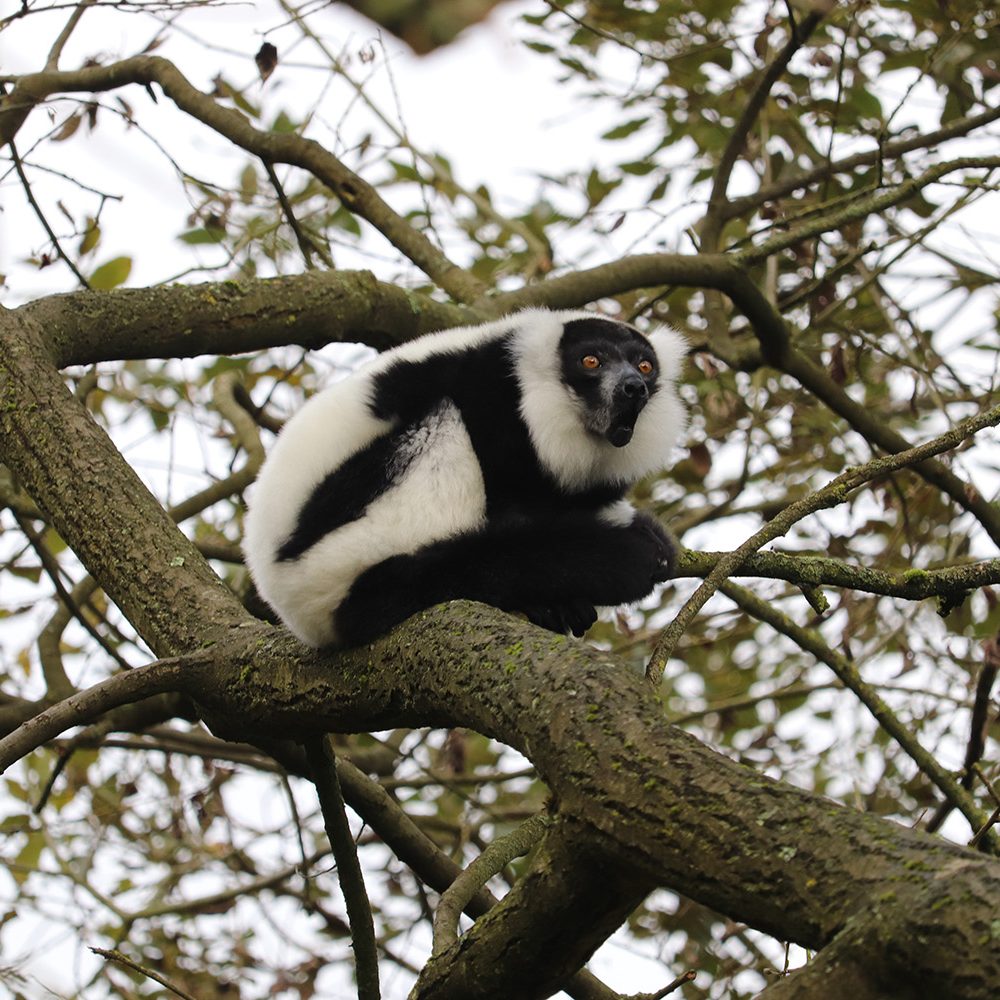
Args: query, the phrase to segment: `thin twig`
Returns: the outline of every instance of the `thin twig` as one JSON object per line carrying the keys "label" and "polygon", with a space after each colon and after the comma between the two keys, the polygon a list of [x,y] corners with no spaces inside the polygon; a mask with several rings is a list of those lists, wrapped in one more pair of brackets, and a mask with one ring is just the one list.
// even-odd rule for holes
{"label": "thin twig", "polygon": [[278,198],[279,202],[287,221],[292,229],[308,269],[314,269],[313,253],[317,254],[322,260],[326,267],[332,269],[334,265],[328,253],[315,242],[302,228],[296,216],[282,184],[275,171],[272,163],[265,159],[262,163]]}
{"label": "thin twig", "polygon": [[183,1000],[198,1000],[174,984],[168,979],[159,973],[132,960],[117,950],[108,950],[95,947],[90,947],[91,951],[107,960],[124,966],[129,969],[157,982]]}
{"label": "thin twig", "polygon": [[726,580],[740,568],[746,558],[768,542],[785,534],[796,523],[808,515],[843,503],[852,491],[870,480],[890,473],[951,449],[984,428],[1000,423],[1000,404],[960,423],[949,431],[925,443],[891,455],[878,458],[843,473],[821,489],[790,505],[737,548],[720,559],[714,568],[682,608],[674,620],[663,630],[646,668],[646,678],[654,684],[659,684],[667,661],[682,634],[722,581]]}
{"label": "thin twig", "polygon": [[57,594],[58,598],[106,653],[123,669],[131,669],[132,665],[126,660],[121,655],[100,632],[94,625],[90,623],[72,595],[66,588],[61,579],[61,572],[58,562],[47,549],[42,539],[25,520],[15,512],[14,517],[20,529],[37,555]]}
{"label": "thin twig", "polygon": [[346,903],[353,942],[359,1000],[379,1000],[378,954],[374,928],[374,923],[354,840],[349,826],[334,753],[328,735],[306,740],[305,747],[322,811],[326,830],[336,862],[340,882]]}
{"label": "thin twig", "polygon": [[941,145],[950,139],[965,135],[1000,118],[1000,105],[979,113],[956,119],[935,131],[915,134],[905,139],[900,139],[861,153],[854,154],[829,164],[825,162],[809,170],[780,179],[772,184],[759,188],[754,194],[733,199],[724,205],[719,214],[726,220],[743,214],[766,202],[773,201],[834,175],[854,172],[857,167],[869,166],[877,162],[894,160],[912,151]]}
{"label": "thin twig", "polygon": [[852,193],[837,200],[845,206],[817,217],[784,233],[778,234],[753,247],[733,254],[733,261],[743,266],[753,265],[780,251],[814,237],[873,215],[880,214],[918,194],[926,187],[938,181],[949,173],[959,170],[974,169],[994,169],[1000,166],[1000,156],[961,157],[954,160],[933,165],[921,174],[886,189],[862,196]]}
{"label": "thin twig", "polygon": [[[992,585],[1000,585],[1000,559],[993,559],[930,570],[910,569],[894,573],[849,563],[830,557],[799,555],[769,551],[749,555],[735,575],[783,580],[799,586],[829,586],[910,600],[921,600],[931,597],[950,596]],[[704,552],[682,549],[678,555],[675,577],[706,577],[728,553]]]}
{"label": "thin twig", "polygon": [[716,169],[708,208],[701,229],[703,247],[710,251],[718,249],[718,239],[724,220],[722,212],[727,200],[727,191],[733,168],[740,153],[743,149],[750,131],[758,117],[774,85],[787,68],[792,57],[822,19],[823,13],[811,12],[800,24],[790,23],[789,37],[784,47],[766,69],[758,84],[745,103],[739,120],[733,129]]}
{"label": "thin twig", "polygon": [[[970,722],[969,734],[963,766],[964,773],[960,783],[967,789],[972,789],[977,764],[984,754],[992,704],[992,689],[1000,669],[1000,636],[995,636],[984,643],[984,658],[977,682]],[[926,825],[927,832],[934,832],[939,829],[953,808],[953,804],[949,799],[939,806]]]}
{"label": "thin twig", "polygon": [[300,135],[265,132],[254,127],[241,113],[226,107],[193,86],[172,62],[160,56],[145,54],[101,66],[88,66],[72,72],[41,72],[17,77],[14,95],[0,110],[0,139],[10,141],[32,110],[52,93],[103,92],[131,83],[147,86],[155,82],[180,110],[248,152],[271,163],[285,163],[302,168],[328,186],[348,210],[366,220],[458,302],[476,302],[489,291],[482,281],[447,258],[431,241],[388,205],[378,191],[317,142]]}
{"label": "thin twig", "polygon": [[[13,138],[8,141],[12,161],[28,202],[46,233],[59,258],[63,260],[83,288],[90,289],[89,282],[66,252],[35,197]],[[4,84],[0,82],[0,98],[7,97],[7,91]]]}
{"label": "thin twig", "polygon": [[975,847],[987,836],[990,829],[1000,821],[1000,794],[982,771],[978,764],[971,768],[984,784],[994,801],[997,805],[993,812],[982,827],[976,831],[970,842],[970,846]]}
{"label": "thin twig", "polygon": [[678,989],[685,984],[694,980],[696,976],[696,970],[688,970],[678,976],[670,983],[659,991],[635,994],[623,998],[623,1000],[661,1000]]}
{"label": "thin twig", "polygon": [[72,11],[66,24],[55,41],[49,52],[44,69],[49,70],[56,70],[63,50],[70,36],[75,29],[86,9],[94,4],[96,0],[83,0]]}

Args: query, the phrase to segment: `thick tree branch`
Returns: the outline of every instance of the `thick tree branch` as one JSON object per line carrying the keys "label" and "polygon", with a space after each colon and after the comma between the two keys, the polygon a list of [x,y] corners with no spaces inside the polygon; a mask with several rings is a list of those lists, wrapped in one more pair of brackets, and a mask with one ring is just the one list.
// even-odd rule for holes
{"label": "thick tree branch", "polygon": [[[996,894],[1000,889],[1000,877],[982,881],[977,874],[956,858],[928,875],[921,885],[889,890],[867,910],[854,914],[831,944],[807,965],[764,991],[759,1000],[884,1000],[888,997],[916,1000],[933,997],[959,997],[967,995],[974,981],[980,990],[993,976],[993,990],[1000,977],[1000,950],[995,933],[972,926],[966,917],[990,899],[996,913]],[[918,964],[928,978],[925,987],[911,976],[910,957],[920,949]],[[954,955],[968,954],[967,962],[953,963]]]}
{"label": "thick tree branch", "polygon": [[11,316],[35,323],[44,331],[58,368],[114,360],[238,354],[291,344],[315,349],[335,341],[364,342],[381,349],[437,329],[490,318],[486,315],[442,303],[376,279],[369,272],[321,272],[259,280],[218,282],[191,286],[177,285],[51,296],[22,306]]}
{"label": "thick tree branch", "polygon": [[[851,914],[862,910],[889,885],[919,884],[951,858],[975,859],[981,879],[998,870],[996,864],[916,832],[893,827],[889,837],[885,822],[769,781],[717,755],[664,723],[657,696],[621,665],[589,647],[546,634],[489,609],[461,603],[417,617],[369,650],[332,658],[308,652],[282,631],[256,627],[206,651],[198,669],[177,670],[176,684],[203,703],[223,729],[228,718],[239,733],[305,733],[314,729],[371,729],[414,724],[462,724],[503,739],[532,756],[553,792],[559,816],[573,825],[568,869],[538,865],[539,882],[528,883],[510,905],[514,913],[540,913],[549,932],[543,964],[537,950],[497,972],[495,945],[505,932],[531,943],[535,936],[501,907],[494,923],[479,922],[463,939],[462,959],[447,953],[448,983],[495,982],[494,996],[529,996],[519,988],[528,969],[548,968],[562,976],[581,959],[579,935],[569,933],[564,907],[569,893],[581,904],[594,886],[584,873],[600,872],[596,891],[606,909],[605,933],[652,884],[662,883],[757,927],[816,948]],[[809,865],[791,865],[782,857],[781,844],[796,844],[803,826],[811,830]],[[609,865],[621,866],[624,882],[608,879]],[[624,827],[613,818],[626,810],[635,820]],[[566,869],[574,876],[569,888],[555,876]],[[553,909],[538,903],[550,886]],[[470,996],[458,989],[427,996]],[[971,989],[954,997],[989,996]],[[468,964],[481,954],[482,967]],[[983,976],[996,971],[987,962]]]}
{"label": "thick tree branch", "polygon": [[[191,542],[180,531],[122,457],[104,431],[91,418],[82,403],[73,397],[55,368],[43,332],[25,317],[0,310],[0,457],[45,510],[63,539],[75,538],[74,551],[155,652],[165,656],[200,649],[208,640],[206,622],[218,637],[247,622],[246,613],[234,595],[221,582]],[[87,523],[100,529],[80,532],[81,512],[86,512]]]}
{"label": "thick tree branch", "polygon": [[[663,883],[711,907],[781,937],[815,948],[831,938],[850,915],[863,910],[890,885],[922,884],[950,858],[978,858],[975,854],[771,782],[719,756],[665,724],[656,693],[605,654],[578,643],[544,634],[487,608],[460,603],[421,614],[370,649],[337,657],[334,664],[317,654],[297,655],[294,641],[278,632],[226,657],[226,667],[197,673],[198,697],[216,719],[237,718],[242,731],[302,731],[310,727],[370,729],[416,724],[465,725],[508,742],[529,755],[552,791],[557,815],[572,824],[575,856],[593,856],[603,873],[616,865],[633,874],[621,891],[627,896]],[[462,954],[471,962],[473,934],[483,934],[483,960],[507,920],[497,915],[495,924],[478,923],[462,939]],[[802,828],[810,829],[809,864],[799,866],[782,860],[782,845],[797,845]],[[489,996],[520,995],[518,968],[512,964]],[[976,996],[995,969],[987,962],[978,988],[954,996]],[[995,861],[980,857],[984,879],[1000,871]],[[561,886],[561,893],[590,891],[580,869],[578,887]],[[481,982],[469,968],[455,982]],[[492,954],[489,976],[496,977],[496,952]],[[614,819],[625,813],[633,818],[624,826]],[[913,969],[924,968],[917,954]]]}

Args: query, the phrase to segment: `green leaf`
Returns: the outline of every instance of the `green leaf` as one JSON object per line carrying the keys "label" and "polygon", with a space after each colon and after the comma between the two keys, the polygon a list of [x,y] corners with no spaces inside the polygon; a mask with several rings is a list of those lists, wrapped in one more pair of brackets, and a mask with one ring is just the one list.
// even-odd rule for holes
{"label": "green leaf", "polygon": [[625,138],[633,134],[643,127],[649,121],[648,117],[642,117],[640,118],[631,120],[613,128],[602,135],[603,139],[615,141]]}
{"label": "green leaf", "polygon": [[218,227],[200,227],[185,232],[179,235],[178,239],[189,245],[214,244],[221,243],[225,237],[225,230]]}
{"label": "green leaf", "polygon": [[597,169],[591,169],[586,182],[586,194],[591,207],[595,207],[599,204],[616,188],[622,183],[621,177],[602,178]]}
{"label": "green leaf", "polygon": [[110,290],[124,283],[129,276],[132,266],[132,258],[128,256],[121,256],[108,261],[96,269],[88,279],[91,287],[96,290]]}
{"label": "green leaf", "polygon": [[15,858],[15,863],[9,867],[10,874],[18,884],[23,884],[31,872],[37,868],[41,853],[45,845],[45,841],[42,832],[37,830],[30,833],[24,846]]}
{"label": "green leaf", "polygon": [[92,217],[88,217],[87,222],[87,226],[79,246],[79,254],[84,255],[95,249],[99,242],[101,237],[101,232],[100,228]]}
{"label": "green leaf", "polygon": [[620,164],[620,169],[625,173],[636,176],[644,176],[654,171],[656,167],[655,161],[649,160],[639,160]]}
{"label": "green leaf", "polygon": [[0,821],[0,833],[6,836],[24,831],[30,829],[31,823],[31,816],[27,813],[18,813],[14,814],[9,814]]}
{"label": "green leaf", "polygon": [[271,131],[275,133],[287,134],[296,132],[300,126],[299,123],[294,122],[284,111],[280,111],[271,126]]}
{"label": "green leaf", "polygon": [[250,204],[253,199],[257,194],[259,189],[258,176],[255,168],[252,164],[248,164],[241,173],[240,178],[240,199],[245,204]]}
{"label": "green leaf", "polygon": [[35,583],[39,582],[41,575],[41,567],[29,567],[13,565],[11,566],[6,566],[5,570],[12,575]]}
{"label": "green leaf", "polygon": [[259,106],[252,104],[241,91],[230,84],[220,76],[214,80],[215,86],[215,96],[226,97],[233,101],[234,105],[250,117],[257,120],[260,116],[260,110]]}
{"label": "green leaf", "polygon": [[393,169],[396,181],[422,182],[422,178],[419,172],[412,165],[393,160],[388,160],[389,164]]}
{"label": "green leaf", "polygon": [[881,121],[883,117],[883,111],[882,106],[878,98],[864,87],[855,87],[849,95],[849,106],[857,113],[858,117],[872,118]]}

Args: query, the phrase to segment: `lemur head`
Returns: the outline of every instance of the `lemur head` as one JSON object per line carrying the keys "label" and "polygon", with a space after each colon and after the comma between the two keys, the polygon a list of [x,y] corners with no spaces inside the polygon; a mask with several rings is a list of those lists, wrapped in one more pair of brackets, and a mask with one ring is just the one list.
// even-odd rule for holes
{"label": "lemur head", "polygon": [[587,431],[604,439],[618,449],[631,442],[639,415],[656,389],[658,374],[657,356],[650,342],[638,332],[622,323],[596,317],[567,321],[559,346],[562,380],[581,405],[581,418]]}

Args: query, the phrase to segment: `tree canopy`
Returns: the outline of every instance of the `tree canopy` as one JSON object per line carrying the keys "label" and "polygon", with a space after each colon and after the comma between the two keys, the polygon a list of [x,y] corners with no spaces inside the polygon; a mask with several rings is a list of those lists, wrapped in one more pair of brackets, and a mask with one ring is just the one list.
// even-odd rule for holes
{"label": "tree canopy", "polygon": [[[253,10],[221,2],[26,2],[0,19],[4,228],[0,309],[0,760],[3,768],[2,982],[17,996],[681,997],[803,1000],[994,996],[1000,978],[1000,67],[996,5],[987,0],[551,0],[337,5],[262,0]],[[253,593],[238,546],[246,495],[276,432],[307,396],[375,351],[441,329],[496,318],[525,306],[584,307],[651,329],[670,323],[690,342],[682,390],[691,423],[676,464],[633,494],[677,536],[678,577],[639,606],[605,613],[583,642],[467,601],[430,608],[371,645],[351,652],[314,651],[297,644]],[[499,166],[501,140],[482,157],[490,98],[519,93],[518,71],[543,80],[512,170]],[[404,54],[403,44],[448,68],[448,91],[424,91],[414,117],[447,121],[446,145],[429,149],[409,116],[407,98],[433,65]],[[473,48],[491,34],[517,39],[509,77],[488,78]],[[556,130],[571,155],[548,162],[543,141]],[[496,176],[465,165],[497,159]]]}

